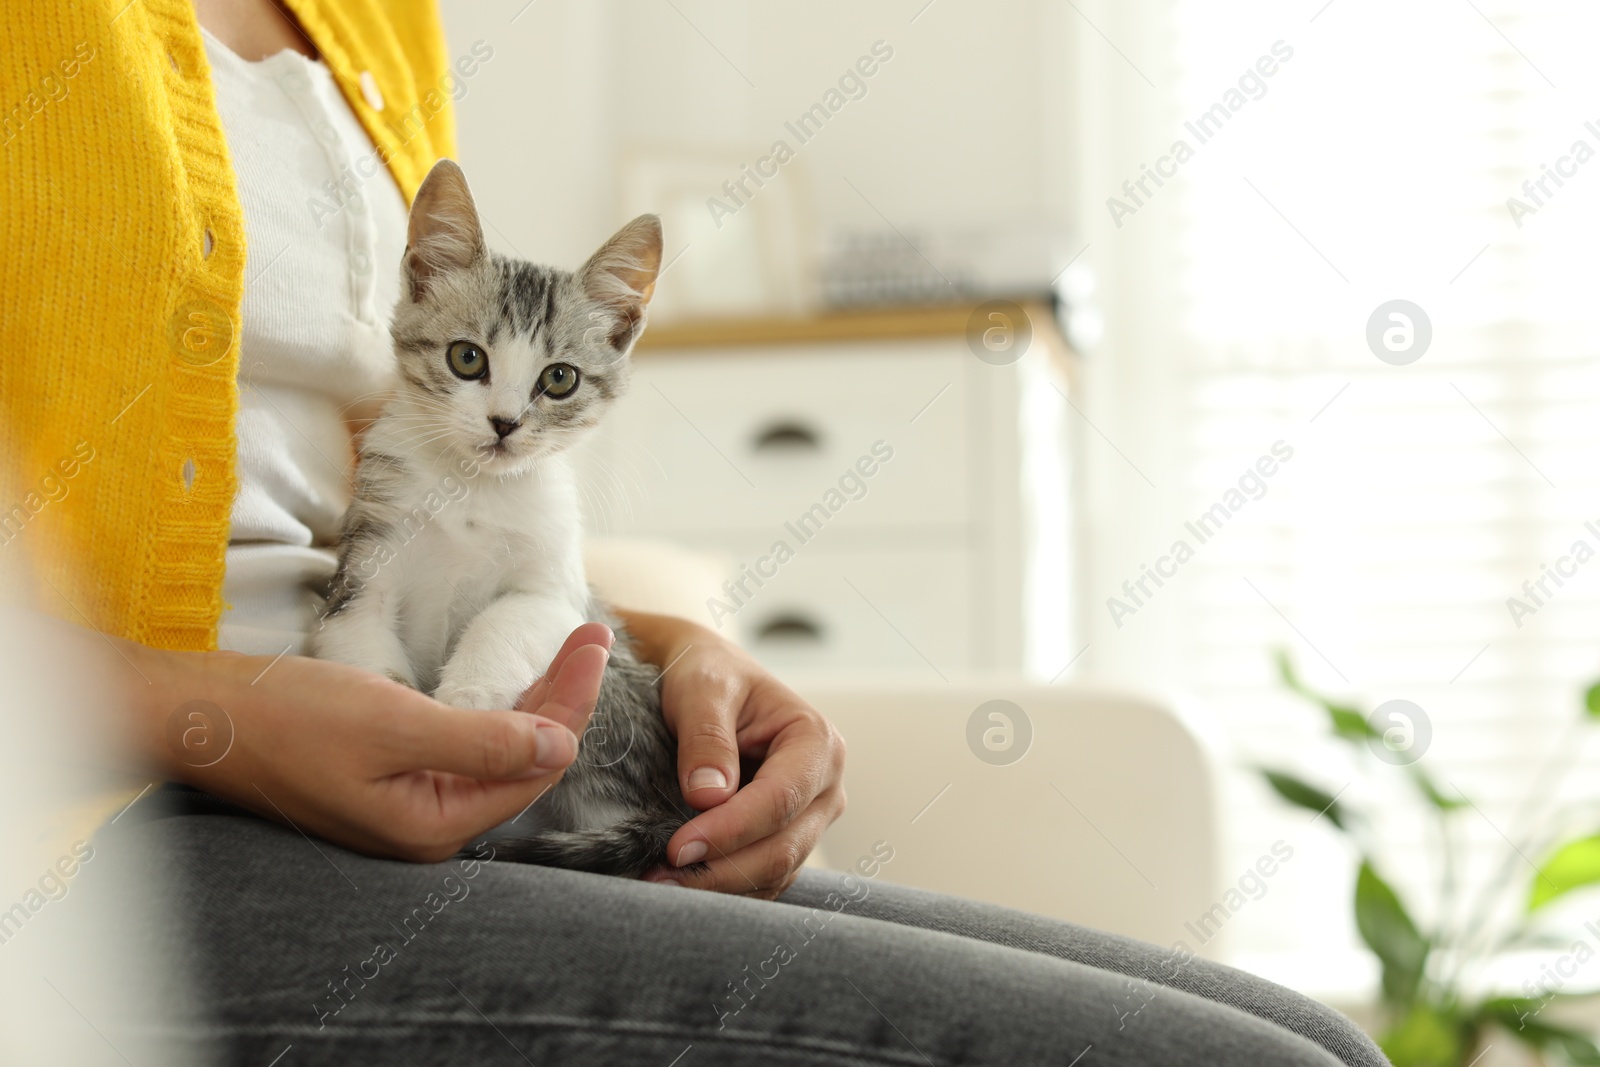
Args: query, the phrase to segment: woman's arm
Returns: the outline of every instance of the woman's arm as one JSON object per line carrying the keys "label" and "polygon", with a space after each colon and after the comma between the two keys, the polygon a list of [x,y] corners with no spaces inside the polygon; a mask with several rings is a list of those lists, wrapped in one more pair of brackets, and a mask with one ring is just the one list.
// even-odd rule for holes
{"label": "woman's arm", "polygon": [[[845,799],[842,778],[845,755],[844,741],[829,722],[744,652],[709,629],[681,619],[644,613],[619,612],[641,658],[662,668],[662,714],[678,740],[680,785],[688,802],[702,813],[679,829],[669,844],[668,853],[678,867],[703,860],[708,866],[700,875],[665,869],[649,875],[650,879],[771,899],[787,889],[826,828],[844,811]],[[740,789],[741,759],[759,764],[745,787]]]}
{"label": "woman's arm", "polygon": [[[123,766],[195,786],[278,821],[365,853],[426,862],[445,860],[480,833],[514,816],[556,783],[577,753],[577,739],[592,712],[613,637],[607,627],[589,623],[575,630],[516,712],[465,712],[442,705],[423,694],[353,667],[295,656],[274,659],[226,652],[188,653],[162,651],[53,622],[60,629],[60,644],[72,669],[91,671],[118,705],[112,726],[122,737]],[[198,752],[182,739],[196,708],[206,717],[211,749]]]}
{"label": "woman's arm", "polygon": [[[365,853],[422,861],[447,859],[478,834],[517,814],[560,780],[596,700],[613,635],[597,623],[575,629],[545,674],[512,712],[464,712],[357,668],[295,656],[272,659],[226,652],[165,652],[52,621],[72,669],[88,671],[113,695],[123,768],[185,782],[268,817]],[[679,741],[680,782],[688,801],[703,813],[678,830],[668,848],[677,866],[706,861],[700,875],[664,869],[651,876],[695,887],[772,898],[787,888],[826,828],[843,811],[843,740],[823,717],[736,647],[704,627],[668,616],[621,612],[642,658],[662,668],[663,715]],[[224,755],[199,757],[182,743],[185,706],[198,701],[214,711],[209,744],[229,742]],[[741,790],[741,759],[759,765]]]}

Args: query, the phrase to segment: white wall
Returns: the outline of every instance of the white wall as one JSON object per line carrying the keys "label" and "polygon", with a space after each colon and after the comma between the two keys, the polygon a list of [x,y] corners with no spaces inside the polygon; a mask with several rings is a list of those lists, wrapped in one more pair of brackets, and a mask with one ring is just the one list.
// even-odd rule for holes
{"label": "white wall", "polygon": [[868,82],[868,95],[845,106],[780,175],[812,204],[819,233],[840,225],[881,225],[877,211],[903,230],[1039,219],[1063,223],[1064,192],[1047,179],[1046,83],[1059,75],[1042,30],[1061,23],[1036,0],[936,1],[920,13],[926,0],[873,3],[827,0],[802,4],[719,0],[522,0],[442,0],[451,50],[461,54],[480,38],[496,50],[459,103],[461,155],[485,215],[500,233],[491,239],[534,258],[569,264],[579,261],[623,220],[617,165],[630,151],[666,148],[702,150],[751,161],[786,133],[782,125],[819,100],[853,62],[881,38],[895,54]]}

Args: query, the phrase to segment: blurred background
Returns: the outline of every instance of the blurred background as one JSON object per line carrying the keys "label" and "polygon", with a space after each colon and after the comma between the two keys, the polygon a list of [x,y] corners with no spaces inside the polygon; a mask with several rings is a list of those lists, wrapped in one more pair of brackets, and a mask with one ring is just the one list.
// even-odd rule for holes
{"label": "blurred background", "polygon": [[[462,158],[496,246],[534,259],[574,266],[637,212],[663,215],[668,254],[631,394],[590,456],[589,521],[600,553],[629,544],[696,589],[697,619],[723,627],[839,719],[852,745],[852,811],[829,842],[830,861],[846,865],[866,840],[889,838],[904,856],[884,872],[1170,943],[1178,940],[1409,1033],[1467,1033],[1448,1003],[1520,997],[1522,1041],[1582,1002],[1543,1009],[1546,996],[1599,989],[1597,903],[1579,890],[1600,876],[1585,695],[1598,665],[1600,517],[1594,247],[1600,192],[1600,103],[1590,51],[1600,12],[1575,0],[1208,2],[1193,0],[821,0],[803,5],[702,0],[443,0],[452,51],[476,60],[456,85]],[[1476,1051],[1421,1037],[1425,1062],[1466,1062]],[[1280,651],[1315,695],[1295,694],[1274,663]],[[1515,1063],[1509,1038],[1482,1061]]]}

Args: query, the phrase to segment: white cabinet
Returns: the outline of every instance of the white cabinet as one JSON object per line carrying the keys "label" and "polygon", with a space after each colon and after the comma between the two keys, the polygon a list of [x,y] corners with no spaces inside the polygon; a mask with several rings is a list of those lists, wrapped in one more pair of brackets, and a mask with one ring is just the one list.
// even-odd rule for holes
{"label": "white cabinet", "polygon": [[589,529],[595,534],[657,537],[720,553],[728,560],[729,584],[699,620],[729,628],[764,661],[777,669],[952,676],[984,669],[1052,674],[1070,637],[1071,512],[1067,438],[1069,359],[1047,318],[1035,313],[1033,346],[1016,364],[993,367],[968,350],[963,317],[945,314],[946,328],[919,336],[852,336],[835,325],[826,338],[808,323],[655,331],[636,354],[633,386],[583,452]]}

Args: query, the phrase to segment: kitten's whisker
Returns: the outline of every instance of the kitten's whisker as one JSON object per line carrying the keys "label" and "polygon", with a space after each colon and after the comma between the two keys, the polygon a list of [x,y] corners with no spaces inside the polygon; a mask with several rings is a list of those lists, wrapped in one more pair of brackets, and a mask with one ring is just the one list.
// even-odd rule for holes
{"label": "kitten's whisker", "polygon": [[341,414],[365,401],[377,398],[392,398],[398,395],[398,389],[392,386],[381,389],[375,390],[360,394],[346,402],[340,409]]}
{"label": "kitten's whisker", "polygon": [[[629,470],[624,472],[619,462],[614,461],[606,463],[605,472],[616,487],[616,498],[625,517],[630,520],[635,517],[635,500],[644,498],[644,483],[642,478],[629,461]],[[624,477],[625,473],[632,475],[631,481]]]}
{"label": "kitten's whisker", "polygon": [[386,412],[395,415],[409,413],[406,409],[411,408],[426,412],[436,412],[442,414],[456,414],[456,407],[447,401],[432,397],[420,395],[414,392],[408,392],[396,396]]}
{"label": "kitten's whisker", "polygon": [[646,496],[643,479],[630,462],[628,473],[631,477],[625,481],[618,461],[606,456],[596,456],[599,474],[608,479],[615,487],[613,498],[624,517],[630,520],[635,517],[635,497],[642,499]]}

